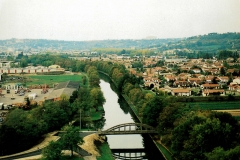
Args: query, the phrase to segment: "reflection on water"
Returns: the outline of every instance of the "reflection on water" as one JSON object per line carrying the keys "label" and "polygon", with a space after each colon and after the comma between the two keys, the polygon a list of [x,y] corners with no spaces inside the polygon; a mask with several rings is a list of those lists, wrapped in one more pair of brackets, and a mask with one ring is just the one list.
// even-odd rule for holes
{"label": "reflection on water", "polygon": [[[116,92],[116,87],[110,82],[109,78],[105,76],[103,79],[107,81],[105,81],[101,80],[100,86],[106,100],[106,103],[104,104],[105,116],[105,120],[106,118],[105,124],[102,129],[104,130],[119,124],[127,123],[138,122],[127,103],[126,102],[122,97],[117,95],[114,91],[115,90]],[[146,159],[153,160],[160,159],[158,160],[164,159],[161,154],[153,143],[151,139],[148,135],[143,136],[138,134],[139,135],[108,135],[107,137],[109,145],[111,149],[118,148],[125,149],[140,148],[144,148],[146,155]]]}
{"label": "reflection on water", "polygon": [[[106,121],[104,126],[103,129],[104,130],[114,126],[117,125],[125,123],[130,123],[134,122],[134,121],[131,116],[128,112],[126,113],[122,110],[118,102],[118,95],[110,88],[110,84],[102,80],[101,81],[100,86],[103,92],[106,99],[106,103],[104,104],[105,116]],[[107,136],[108,142],[110,146],[110,148],[144,148],[142,143],[142,139],[141,135],[110,135],[112,136]],[[126,143],[126,142],[130,142],[131,143]]]}

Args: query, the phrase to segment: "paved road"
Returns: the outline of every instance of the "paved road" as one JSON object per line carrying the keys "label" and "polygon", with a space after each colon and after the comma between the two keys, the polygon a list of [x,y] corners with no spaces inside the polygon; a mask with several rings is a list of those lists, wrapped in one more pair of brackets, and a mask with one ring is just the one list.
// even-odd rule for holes
{"label": "paved road", "polygon": [[[23,159],[27,157],[33,157],[31,156],[41,155],[41,153],[42,149],[46,147],[51,140],[56,141],[60,138],[55,134],[58,132],[54,132],[47,134],[47,135],[44,141],[41,143],[26,151],[24,151],[20,153],[15,154],[6,156],[0,156],[0,160],[8,160],[19,159]],[[84,157],[91,157],[91,155],[87,152],[79,148],[77,152],[79,154]],[[80,135],[84,137],[85,136],[95,133],[97,132],[91,131],[85,131],[87,132],[82,132]]]}
{"label": "paved road", "polygon": [[2,160],[8,160],[19,159],[23,158],[28,157],[39,155],[41,154],[41,148],[40,150],[34,151],[27,153],[19,155],[8,157],[4,158],[0,158]]}
{"label": "paved road", "polygon": [[24,101],[24,97],[29,95],[30,94],[36,93],[37,95],[37,97],[33,100],[37,102],[41,101],[44,101],[44,97],[48,97],[48,94],[53,90],[51,89],[48,90],[50,91],[45,94],[43,94],[41,93],[42,89],[32,89],[31,92],[26,92],[25,95],[21,96],[18,94],[13,93],[16,91],[13,89],[11,89],[9,94],[6,93],[6,90],[2,90],[2,94],[5,94],[3,95],[5,96],[0,98],[0,103],[5,103],[3,104],[10,105],[16,103],[23,103]]}

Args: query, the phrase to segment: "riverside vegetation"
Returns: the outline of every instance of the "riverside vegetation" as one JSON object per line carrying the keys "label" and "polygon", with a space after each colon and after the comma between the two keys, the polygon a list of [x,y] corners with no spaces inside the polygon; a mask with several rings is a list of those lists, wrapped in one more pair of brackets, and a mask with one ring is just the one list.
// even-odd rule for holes
{"label": "riverside vegetation", "polygon": [[196,107],[190,107],[183,103],[179,102],[173,97],[160,92],[156,94],[150,93],[139,87],[141,83],[142,79],[129,74],[123,65],[109,62],[92,62],[91,64],[97,67],[97,69],[104,72],[110,76],[117,86],[118,89],[121,94],[127,95],[132,104],[136,107],[137,114],[143,120],[141,121],[157,128],[159,132],[159,139],[163,144],[167,146],[172,153],[174,158],[181,159],[237,159],[240,153],[240,140],[240,127],[238,121],[228,113],[222,112],[217,112],[209,110],[202,110]]}
{"label": "riverside vegetation", "polygon": [[[41,106],[33,105],[28,108],[28,110],[19,109],[17,108],[10,111],[0,128],[0,149],[2,155],[10,154],[25,150],[42,140],[41,139],[42,135],[62,128],[66,133],[62,135],[59,141],[55,142],[51,142],[48,147],[43,150],[43,159],[59,159],[63,157],[61,150],[66,149],[73,151],[75,146],[77,143],[82,144],[83,142],[81,137],[79,137],[79,126],[75,128],[74,124],[69,126],[69,122],[76,122],[76,124],[79,124],[79,113],[82,112],[82,129],[86,128],[86,124],[91,124],[95,120],[102,118],[102,114],[103,110],[101,108],[105,101],[103,94],[99,86],[100,80],[98,76],[97,72],[94,67],[88,66],[90,67],[86,67],[87,76],[79,76],[79,81],[81,81],[81,86],[78,91],[74,91],[70,98],[65,95],[61,95],[60,101],[54,102],[46,102]],[[90,125],[90,129],[96,130],[95,126]],[[92,73],[95,76],[91,76]]]}
{"label": "riverside vegetation", "polygon": [[[143,81],[141,77],[137,77],[129,73],[126,69],[124,65],[116,63],[100,61],[92,62],[91,60],[85,61],[66,60],[75,71],[86,72],[88,76],[90,86],[98,86],[99,80],[97,70],[106,73],[114,82],[120,94],[126,95],[128,99],[135,107],[135,111],[142,121],[157,128],[159,132],[159,140],[173,153],[173,157],[179,159],[238,159],[240,152],[240,129],[238,121],[228,113],[217,112],[209,110],[203,110],[196,107],[191,107],[183,103],[177,101],[175,97],[166,94],[160,91],[154,93],[147,91],[140,87]],[[79,108],[74,106],[82,106],[82,109],[89,107],[88,104],[82,103],[80,105],[74,100],[71,105],[76,114]],[[97,101],[93,101],[91,106],[94,110],[98,110]],[[9,131],[14,131],[16,130],[10,127]],[[90,110],[86,110],[85,114],[88,114]],[[91,91],[85,88],[83,89],[87,90]],[[21,125],[20,128],[24,128]]]}

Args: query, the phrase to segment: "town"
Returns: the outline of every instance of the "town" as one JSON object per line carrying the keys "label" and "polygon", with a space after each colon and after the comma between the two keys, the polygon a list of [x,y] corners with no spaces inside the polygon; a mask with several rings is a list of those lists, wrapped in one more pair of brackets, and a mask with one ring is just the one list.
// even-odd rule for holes
{"label": "town", "polygon": [[[118,86],[124,81],[122,72],[128,77],[122,88],[122,94],[126,100],[130,97],[127,102],[139,120],[144,122],[152,126],[156,127],[161,110],[159,109],[153,116],[147,117],[148,113],[144,108],[150,108],[161,107],[161,105],[156,105],[160,100],[155,101],[153,107],[150,101],[148,105],[149,99],[154,101],[154,97],[162,97],[167,101],[168,97],[173,97],[174,101],[172,105],[178,105],[179,111],[183,106],[188,107],[189,111],[198,109],[197,104],[186,102],[212,102],[216,103],[225,102],[233,102],[230,107],[211,109],[220,113],[227,112],[236,119],[240,117],[239,109],[236,105],[239,100],[240,90],[240,52],[238,48],[238,39],[228,39],[235,42],[223,49],[215,48],[209,51],[199,51],[197,46],[180,49],[179,46],[184,46],[195,38],[206,38],[206,35],[202,36],[192,37],[183,40],[173,39],[164,40],[158,45],[154,44],[160,40],[150,40],[153,45],[143,48],[138,46],[127,48],[93,48],[81,50],[65,50],[53,48],[44,48],[32,49],[23,42],[26,40],[20,40],[12,39],[13,43],[7,49],[4,45],[1,48],[0,75],[1,79],[0,87],[0,123],[3,124],[12,110],[16,108],[27,110],[37,109],[43,107],[40,114],[44,114],[46,105],[50,103],[63,104],[64,100],[69,100],[69,107],[74,111],[74,104],[79,102],[75,99],[71,99],[76,91],[80,94],[79,88],[83,89],[88,82],[90,86],[99,86],[100,81],[96,80],[96,76],[101,73],[106,74]],[[81,117],[80,119],[80,128],[95,129],[94,120],[89,120],[89,114],[100,114],[99,119],[103,120],[106,112],[100,110],[93,105],[91,109],[85,110],[83,123]],[[162,133],[154,130],[150,132],[162,134],[160,145],[166,149],[170,147],[168,144],[170,140],[168,137],[170,132],[164,129]],[[143,98],[143,104],[137,101],[137,96],[132,94],[131,88]],[[33,83],[35,77],[48,77],[35,83]],[[137,124],[142,127],[142,123],[126,123],[118,126],[133,125]],[[60,77],[67,80],[63,82],[54,83],[55,79],[60,79]],[[226,33],[225,36],[239,35],[239,33]],[[14,47],[20,42],[25,48],[19,45],[17,49]],[[75,76],[77,81],[68,80]],[[207,37],[217,36],[211,33]],[[145,153],[140,150],[142,158]],[[200,39],[200,42],[194,43],[203,45]],[[96,101],[91,99],[91,105]],[[75,118],[78,113],[75,108]],[[101,134],[106,133],[113,133],[111,132],[101,132]],[[82,117],[82,110],[79,116]],[[101,90],[106,90],[102,86]],[[94,88],[90,92],[94,93]],[[112,68],[109,72],[108,68]],[[180,104],[177,102],[185,102]],[[171,155],[171,151],[167,151]],[[103,103],[104,99],[100,101]],[[145,42],[149,40],[143,40]],[[153,121],[147,121],[153,119]]]}

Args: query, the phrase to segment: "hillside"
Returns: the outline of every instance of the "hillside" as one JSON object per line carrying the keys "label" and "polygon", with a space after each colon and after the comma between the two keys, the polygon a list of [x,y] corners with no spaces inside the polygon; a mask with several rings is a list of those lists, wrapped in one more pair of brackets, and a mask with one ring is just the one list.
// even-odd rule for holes
{"label": "hillside", "polygon": [[212,52],[216,52],[220,50],[239,50],[240,48],[240,33],[231,33],[230,32],[221,34],[215,33],[210,33],[206,35],[202,35],[196,36],[191,37],[182,39],[180,41],[176,42],[170,42],[166,45],[158,45],[158,49],[159,51],[163,51],[177,49],[186,49],[191,52],[192,51]]}
{"label": "hillside", "polygon": [[133,40],[129,39],[123,40],[106,40],[84,41],[71,41],[55,40],[33,39],[11,39],[7,40],[0,40],[0,51],[6,50],[10,48],[17,50],[47,50],[47,49],[63,51],[68,50],[86,50],[86,49],[90,50],[94,48],[134,48],[138,49],[147,48],[150,46],[161,45],[178,41],[180,39],[145,39]]}
{"label": "hillside", "polygon": [[60,51],[73,50],[90,50],[94,48],[123,48],[127,49],[128,48],[137,49],[152,48],[156,49],[161,52],[163,51],[180,49],[181,50],[187,50],[188,52],[199,51],[211,53],[216,52],[220,50],[240,50],[240,33],[233,33],[227,32],[229,33],[218,34],[220,33],[210,33],[206,35],[200,35],[186,38],[160,39],[140,39],[132,40],[134,39],[111,40],[104,40],[82,41],[72,41],[56,40],[34,39],[16,39],[0,40],[0,52],[3,52],[10,48],[21,51],[26,51],[43,50],[41,51],[50,50],[56,50]]}

